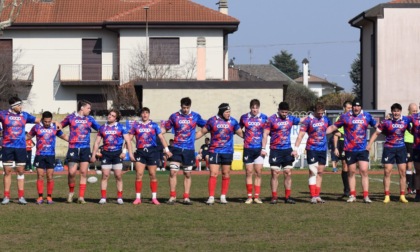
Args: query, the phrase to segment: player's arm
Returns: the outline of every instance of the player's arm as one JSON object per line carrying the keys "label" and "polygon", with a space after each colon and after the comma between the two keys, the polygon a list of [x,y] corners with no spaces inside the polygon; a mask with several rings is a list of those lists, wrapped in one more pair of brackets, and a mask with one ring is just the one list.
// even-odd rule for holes
{"label": "player's arm", "polygon": [[326,133],[327,135],[330,134],[338,129],[337,127],[338,126],[332,125],[327,128]]}
{"label": "player's arm", "polygon": [[100,143],[102,139],[102,138],[98,133],[93,147],[92,154],[92,156],[90,160],[91,163],[92,161],[92,163],[96,161],[96,154],[98,151]]}
{"label": "player's arm", "polygon": [[162,133],[159,133],[158,136],[161,141],[161,142],[164,147],[164,151],[167,156],[170,157],[172,156],[172,154],[169,149],[168,147],[168,143],[167,143],[165,138],[164,138]]}
{"label": "player's arm", "polygon": [[270,132],[270,130],[268,129],[264,129],[262,142],[262,146],[261,155],[263,156],[267,155],[267,151],[266,151],[265,147],[267,143],[268,136]]}
{"label": "player's arm", "polygon": [[133,154],[132,145],[132,141],[131,143],[133,135],[127,134],[123,134],[124,139],[125,141],[125,145],[127,149],[123,149],[123,154],[125,155],[125,153],[124,151],[128,151],[129,155],[131,161],[135,161],[135,159]]}
{"label": "player's arm", "polygon": [[338,144],[339,136],[337,133],[337,132],[341,135],[342,134],[338,131],[336,132],[334,133],[333,138],[333,150],[335,155],[338,156],[339,156]]}
{"label": "player's arm", "polygon": [[201,130],[196,132],[195,137],[196,140],[200,138],[206,134],[208,133],[208,131],[206,127],[202,127],[204,128],[201,128]]}
{"label": "player's arm", "polygon": [[304,131],[300,131],[297,138],[296,143],[295,141],[295,146],[293,148],[292,155],[296,157],[301,154],[298,152],[300,151],[298,151],[302,140],[306,132]]}
{"label": "player's arm", "polygon": [[241,128],[239,128],[235,131],[235,135],[236,133],[239,137],[243,138],[244,136],[244,134]]}
{"label": "player's arm", "polygon": [[372,135],[369,141],[369,142],[366,147],[366,150],[370,151],[371,146],[375,141],[379,135],[380,133],[381,135],[381,131],[377,129]]}
{"label": "player's arm", "polygon": [[69,139],[68,135],[63,133],[62,135],[58,136],[59,138],[63,140],[68,142],[69,140]]}

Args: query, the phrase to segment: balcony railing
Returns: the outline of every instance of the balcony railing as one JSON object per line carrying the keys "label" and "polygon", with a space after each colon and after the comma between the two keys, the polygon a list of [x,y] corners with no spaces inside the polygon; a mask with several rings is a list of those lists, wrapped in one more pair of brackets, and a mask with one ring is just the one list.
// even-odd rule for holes
{"label": "balcony railing", "polygon": [[34,65],[30,64],[15,64],[14,63],[12,72],[13,80],[18,81],[26,82],[32,84],[34,80]]}
{"label": "balcony railing", "polygon": [[60,81],[114,81],[119,80],[118,65],[106,64],[62,64],[59,68],[59,75]]}

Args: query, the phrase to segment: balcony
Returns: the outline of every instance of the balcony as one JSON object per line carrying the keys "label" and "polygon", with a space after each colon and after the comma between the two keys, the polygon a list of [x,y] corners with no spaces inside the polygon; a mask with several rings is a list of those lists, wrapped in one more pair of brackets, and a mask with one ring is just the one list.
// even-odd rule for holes
{"label": "balcony", "polygon": [[118,85],[119,83],[118,65],[104,64],[63,64],[59,66],[59,78],[61,85],[66,86],[97,86]]}
{"label": "balcony", "polygon": [[13,81],[21,83],[29,86],[33,84],[34,78],[34,65],[30,64],[13,64],[12,75],[12,77]]}

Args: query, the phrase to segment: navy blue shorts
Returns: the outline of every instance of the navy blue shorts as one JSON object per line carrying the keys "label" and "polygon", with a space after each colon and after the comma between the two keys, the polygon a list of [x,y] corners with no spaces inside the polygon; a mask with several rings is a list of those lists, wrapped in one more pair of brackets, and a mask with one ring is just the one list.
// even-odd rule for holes
{"label": "navy blue shorts", "polygon": [[230,165],[232,164],[233,156],[233,152],[232,154],[224,153],[211,153],[210,151],[209,156],[209,163],[212,164],[226,165]]}
{"label": "navy blue shorts", "polygon": [[313,164],[318,162],[319,165],[325,165],[326,163],[327,152],[325,151],[319,151],[311,150],[307,150],[307,163],[309,164]]}
{"label": "navy blue shorts", "polygon": [[85,162],[89,162],[91,157],[91,153],[90,148],[69,148],[67,154],[66,158],[67,162],[72,162],[76,163]]}
{"label": "navy blue shorts", "polygon": [[413,154],[412,156],[413,162],[419,162],[420,164],[420,150],[416,149],[413,149]]}
{"label": "navy blue shorts", "polygon": [[382,157],[382,163],[385,164],[395,164],[393,163],[399,164],[406,163],[407,161],[407,153],[405,145],[404,147],[395,148],[385,147],[384,146]]}
{"label": "navy blue shorts", "polygon": [[26,148],[19,148],[3,147],[2,161],[5,162],[11,161],[15,161],[17,163],[26,163],[27,157]]}
{"label": "navy blue shorts", "polygon": [[53,155],[36,155],[34,161],[34,167],[38,168],[47,169],[54,169],[55,165],[55,156]]}
{"label": "navy blue shorts", "polygon": [[413,153],[413,143],[407,143],[406,141],[405,145],[407,153],[407,162],[413,162],[413,157],[412,159]]}
{"label": "navy blue shorts", "polygon": [[195,162],[195,151],[193,150],[185,149],[174,147],[173,148],[171,151],[173,155],[170,159],[170,161],[177,162],[178,162],[185,166],[193,166]]}
{"label": "navy blue shorts", "polygon": [[362,150],[364,151],[346,151],[345,154],[347,166],[355,163],[359,161],[364,161],[368,162],[369,160],[369,152],[366,150]]}
{"label": "navy blue shorts", "polygon": [[293,150],[291,148],[289,149],[284,149],[280,150],[276,149],[270,149],[269,162],[270,166],[277,166],[281,167],[292,166],[295,159],[291,154]]}
{"label": "navy blue shorts", "polygon": [[243,162],[246,164],[250,164],[254,162],[254,160],[258,158],[261,154],[261,148],[244,148],[243,155]]}
{"label": "navy blue shorts", "polygon": [[338,146],[337,146],[339,153],[338,159],[341,160],[345,160],[344,144],[344,140],[340,140],[339,138],[338,142]]}
{"label": "navy blue shorts", "polygon": [[205,157],[209,155],[210,154],[209,151],[202,151],[201,155],[202,153],[202,158],[205,159]]}
{"label": "navy blue shorts", "polygon": [[159,163],[159,150],[155,147],[152,147],[148,148],[136,149],[135,156],[136,162],[139,162],[148,165],[152,166],[160,164]]}
{"label": "navy blue shorts", "polygon": [[122,158],[121,160],[120,156],[122,152],[121,150],[117,151],[111,151],[113,152],[107,151],[103,151],[101,152],[102,156],[100,159],[101,163],[101,165],[110,165],[121,164],[122,162]]}

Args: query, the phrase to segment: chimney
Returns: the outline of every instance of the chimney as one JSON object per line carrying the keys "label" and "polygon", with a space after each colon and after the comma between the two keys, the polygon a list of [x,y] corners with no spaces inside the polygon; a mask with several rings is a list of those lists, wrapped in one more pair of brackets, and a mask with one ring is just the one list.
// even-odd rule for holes
{"label": "chimney", "polygon": [[222,14],[228,15],[228,0],[220,0],[218,4],[219,4],[219,12],[224,13]]}
{"label": "chimney", "polygon": [[197,40],[197,80],[206,80],[206,41],[205,37],[198,37]]}
{"label": "chimney", "polygon": [[303,77],[303,85],[307,87],[308,87],[309,77],[309,62],[305,57],[303,61],[302,61]]}

